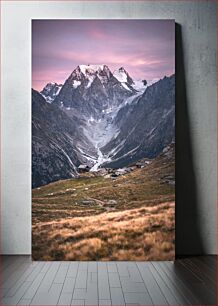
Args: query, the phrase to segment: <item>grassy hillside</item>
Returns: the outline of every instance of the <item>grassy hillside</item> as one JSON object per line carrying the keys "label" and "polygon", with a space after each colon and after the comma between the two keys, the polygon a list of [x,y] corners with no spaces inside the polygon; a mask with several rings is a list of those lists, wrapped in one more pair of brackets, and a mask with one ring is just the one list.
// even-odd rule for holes
{"label": "grassy hillside", "polygon": [[175,198],[174,187],[168,179],[174,177],[174,160],[171,154],[163,154],[142,169],[135,168],[132,172],[114,179],[98,176],[90,173],[79,178],[60,181],[32,190],[32,220],[33,224],[32,229],[33,259],[40,260],[172,260],[174,256],[174,202]]}

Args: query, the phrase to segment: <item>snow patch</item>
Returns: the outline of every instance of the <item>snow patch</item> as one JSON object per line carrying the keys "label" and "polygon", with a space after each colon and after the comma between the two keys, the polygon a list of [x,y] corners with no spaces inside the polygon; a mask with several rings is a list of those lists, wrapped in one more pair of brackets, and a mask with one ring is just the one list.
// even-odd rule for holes
{"label": "snow patch", "polygon": [[127,74],[123,71],[119,69],[120,70],[115,70],[113,74],[113,75],[118,81],[122,83],[126,83],[127,81]]}
{"label": "snow patch", "polygon": [[[53,145],[57,147],[61,152],[62,150],[62,152],[65,156],[69,162],[70,164],[73,168],[76,174],[78,174],[76,166],[74,164],[69,156],[64,149],[59,146],[56,142],[52,141]],[[74,177],[74,173],[71,173],[72,177]]]}
{"label": "snow patch", "polygon": [[130,91],[132,90],[128,87],[126,83],[123,82],[121,83],[124,88],[129,91]]}
{"label": "snow patch", "polygon": [[132,86],[134,89],[140,92],[144,92],[145,90],[148,86],[143,84],[142,80],[134,80],[134,84]]}
{"label": "snow patch", "polygon": [[84,129],[84,133],[85,135],[90,141],[96,149],[97,153],[97,159],[93,160],[95,164],[94,165],[91,169],[90,171],[97,171],[100,165],[111,160],[112,159],[105,155],[101,152],[101,148],[105,145],[119,132],[113,123],[113,118],[117,112],[119,110],[115,109],[112,109],[112,108],[105,113],[104,112],[104,116],[97,118],[90,117],[85,128]]}
{"label": "snow patch", "polygon": [[112,149],[108,155],[109,156],[111,157],[117,154],[120,150],[121,149],[122,149],[123,144],[124,146],[125,140],[122,140],[117,146]]}
{"label": "snow patch", "polygon": [[134,84],[132,86],[134,89],[140,92],[144,92],[146,90],[148,86],[150,86],[160,80],[158,78],[154,78],[156,79],[147,80],[147,84],[145,86],[142,80],[134,80]]}
{"label": "snow patch", "polygon": [[[120,159],[129,155],[133,155],[132,154],[134,155],[135,151],[141,146],[139,144],[138,146],[131,150],[126,153],[120,157],[112,160],[114,161],[118,161]],[[117,152],[112,155],[114,156],[120,151],[118,150]]]}
{"label": "snow patch", "polygon": [[102,65],[81,65],[79,66],[82,73],[86,78],[88,80],[88,84],[87,84],[86,88],[89,88],[93,82],[96,77],[98,76],[102,84],[103,84],[108,81],[106,76],[101,76],[99,73],[103,71],[105,66],[106,65],[100,64]]}
{"label": "snow patch", "polygon": [[102,64],[100,65],[81,65],[79,66],[82,73],[86,76],[88,74],[92,74],[97,72],[98,71],[102,71],[104,69],[104,65]]}
{"label": "snow patch", "polygon": [[79,86],[81,85],[81,81],[75,80],[73,80],[73,84],[72,84],[75,89]]}
{"label": "snow patch", "polygon": [[59,85],[57,91],[56,92],[56,96],[59,94],[62,87],[62,85]]}
{"label": "snow patch", "polygon": [[93,165],[93,161],[94,162],[96,162],[97,158],[93,156],[90,155],[81,148],[79,147],[77,147],[77,148],[83,156],[83,157],[89,161],[91,161]]}
{"label": "snow patch", "polygon": [[89,170],[92,172],[97,171],[100,165],[106,162],[111,161],[111,159],[107,157],[104,156],[101,151],[99,147],[98,150],[98,157],[97,161],[94,166]]}
{"label": "snow patch", "polygon": [[89,75],[91,76],[87,76],[88,82],[87,86],[85,87],[88,88],[89,88],[94,80],[96,76],[94,75]]}

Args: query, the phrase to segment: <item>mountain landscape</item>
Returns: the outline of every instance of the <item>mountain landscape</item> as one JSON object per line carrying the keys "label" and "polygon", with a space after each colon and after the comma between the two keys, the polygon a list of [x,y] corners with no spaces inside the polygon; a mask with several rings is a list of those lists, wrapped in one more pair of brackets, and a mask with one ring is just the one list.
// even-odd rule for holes
{"label": "mountain landscape", "polygon": [[155,158],[162,152],[165,147],[174,141],[175,133],[175,91],[175,76],[166,77],[152,84],[143,85],[142,80],[140,85],[130,77],[127,71],[122,67],[112,73],[107,65],[80,65],[72,73],[62,86],[52,83],[47,84],[40,94],[33,90],[32,94],[33,112],[33,178],[32,182],[33,188],[61,179],[76,177],[78,173],[77,169],[80,164],[87,164],[94,172],[100,167],[108,167],[115,168],[124,167],[144,157]]}
{"label": "mountain landscape", "polygon": [[33,258],[38,260],[171,260],[174,256],[175,175],[175,75],[152,81],[134,80],[123,67],[112,72],[107,65],[78,65],[61,86],[56,83],[48,83],[40,93],[32,88],[32,184]]}
{"label": "mountain landscape", "polygon": [[171,144],[155,159],[143,167],[132,166],[132,172],[112,179],[106,175],[101,175],[97,172],[91,172],[82,174],[79,179],[61,180],[33,190],[32,199],[32,252],[34,260],[102,260],[106,261],[113,260],[173,260],[175,255],[174,245],[175,241],[175,173],[174,144]]}

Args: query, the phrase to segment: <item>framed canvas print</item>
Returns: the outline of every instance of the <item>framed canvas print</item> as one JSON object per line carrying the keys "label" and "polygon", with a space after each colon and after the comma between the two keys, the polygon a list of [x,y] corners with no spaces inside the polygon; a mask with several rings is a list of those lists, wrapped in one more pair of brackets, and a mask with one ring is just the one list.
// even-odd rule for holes
{"label": "framed canvas print", "polygon": [[89,20],[68,19],[64,20],[32,20],[32,255],[34,260],[83,260],[87,261],[100,260],[104,261],[129,260],[173,260],[175,255],[175,24],[174,20]]}

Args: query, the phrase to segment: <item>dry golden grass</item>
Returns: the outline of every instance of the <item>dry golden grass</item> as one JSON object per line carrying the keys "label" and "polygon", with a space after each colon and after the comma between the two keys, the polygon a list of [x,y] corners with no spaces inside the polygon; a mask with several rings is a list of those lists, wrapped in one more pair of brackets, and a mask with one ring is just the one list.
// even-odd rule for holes
{"label": "dry golden grass", "polygon": [[[161,177],[172,174],[174,170],[174,163],[167,161],[163,158],[159,158],[143,169],[137,169],[130,173],[113,180],[102,177],[85,177],[61,181],[33,190],[32,218],[33,224],[32,228],[33,258],[37,260],[164,260],[174,260],[175,218],[174,186],[164,183]],[[116,200],[116,205],[108,206],[109,200]],[[87,206],[83,201],[89,201]]]}
{"label": "dry golden grass", "polygon": [[43,222],[33,226],[33,241],[38,243],[34,248],[34,257],[44,260],[140,260],[171,260],[174,256],[174,202],[167,202],[156,206],[144,208],[140,208],[124,211],[104,213],[96,216],[78,217],[45,223]]}

